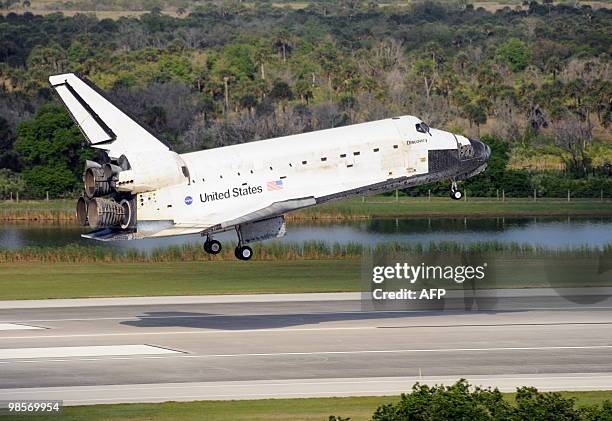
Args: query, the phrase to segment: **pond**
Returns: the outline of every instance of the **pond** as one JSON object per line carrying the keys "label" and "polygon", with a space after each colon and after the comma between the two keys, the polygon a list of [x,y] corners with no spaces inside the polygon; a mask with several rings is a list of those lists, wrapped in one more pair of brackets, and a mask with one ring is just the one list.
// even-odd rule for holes
{"label": "pond", "polygon": [[[399,219],[376,219],[357,221],[337,221],[325,223],[287,223],[287,236],[276,241],[300,242],[314,240],[330,243],[348,243],[352,242],[370,245],[385,242],[427,243],[445,241],[452,241],[466,243],[472,242],[493,241],[511,243],[526,243],[554,248],[587,245],[597,248],[612,242],[612,217],[520,217],[504,218],[495,218],[421,218]],[[101,243],[81,238],[80,234],[88,231],[75,226],[65,225],[37,225],[7,224],[0,227],[0,247],[13,249],[28,246],[61,246],[72,243],[84,245],[98,245],[146,250],[165,246],[204,241],[197,235],[129,241]],[[235,233],[229,232],[216,237],[222,241],[235,241]]]}

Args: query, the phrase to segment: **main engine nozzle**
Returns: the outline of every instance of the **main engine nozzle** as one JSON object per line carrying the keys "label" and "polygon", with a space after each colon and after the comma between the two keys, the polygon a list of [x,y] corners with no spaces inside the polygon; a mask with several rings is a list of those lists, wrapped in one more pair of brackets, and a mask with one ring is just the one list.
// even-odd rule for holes
{"label": "main engine nozzle", "polygon": [[113,190],[110,179],[106,175],[104,168],[100,167],[89,167],[85,170],[84,179],[85,194],[90,198],[107,195],[111,193]]}
{"label": "main engine nozzle", "polygon": [[83,197],[79,197],[76,206],[76,218],[79,225],[84,226],[89,225],[88,220],[88,200]]}
{"label": "main engine nozzle", "polygon": [[89,202],[87,208],[87,218],[90,225],[94,228],[117,227],[124,229],[128,228],[132,223],[133,212],[129,201],[123,200],[120,204],[112,200],[96,197]]}

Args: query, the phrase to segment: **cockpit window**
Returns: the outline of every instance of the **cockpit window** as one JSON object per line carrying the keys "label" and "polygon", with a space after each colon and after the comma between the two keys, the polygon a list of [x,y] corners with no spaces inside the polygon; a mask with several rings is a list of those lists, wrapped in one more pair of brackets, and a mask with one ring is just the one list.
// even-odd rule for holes
{"label": "cockpit window", "polygon": [[423,133],[429,133],[429,127],[426,123],[422,122],[421,123],[417,123],[415,126],[417,131]]}

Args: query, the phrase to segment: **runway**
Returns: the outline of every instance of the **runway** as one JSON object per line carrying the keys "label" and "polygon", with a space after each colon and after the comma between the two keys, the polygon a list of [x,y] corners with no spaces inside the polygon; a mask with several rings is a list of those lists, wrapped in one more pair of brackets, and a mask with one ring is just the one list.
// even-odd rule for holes
{"label": "runway", "polygon": [[599,290],[602,300],[581,300],[585,291],[576,292],[576,299],[560,298],[555,291],[540,290],[507,292],[497,301],[494,311],[362,311],[359,293],[199,297],[166,297],[18,302],[0,302],[0,399],[62,399],[68,404],[213,399],[250,399],[276,397],[383,395],[408,391],[413,383],[451,383],[463,377],[474,383],[512,391],[518,385],[534,385],[543,390],[612,390],[612,289]]}

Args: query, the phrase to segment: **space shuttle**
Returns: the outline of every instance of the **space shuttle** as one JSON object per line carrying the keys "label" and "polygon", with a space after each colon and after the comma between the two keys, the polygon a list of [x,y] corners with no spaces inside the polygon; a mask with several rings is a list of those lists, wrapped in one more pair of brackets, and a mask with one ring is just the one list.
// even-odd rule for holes
{"label": "space shuttle", "polygon": [[220,232],[235,230],[238,240],[235,257],[247,261],[254,255],[250,243],[283,236],[286,230],[285,213],[334,201],[408,188],[441,180],[448,180],[451,199],[460,200],[463,194],[456,184],[485,170],[491,149],[482,142],[430,127],[419,118],[407,115],[359,124],[181,154],[175,152],[118,108],[90,82],[72,73],[50,76],[49,82],[61,99],[92,148],[103,151],[98,162],[87,161],[83,177],[85,194],[77,200],[76,212],[79,223],[92,228],[84,237],[100,241],[127,240],[194,234],[199,234],[205,239],[203,247],[208,253],[217,254],[223,245],[213,237]]}

